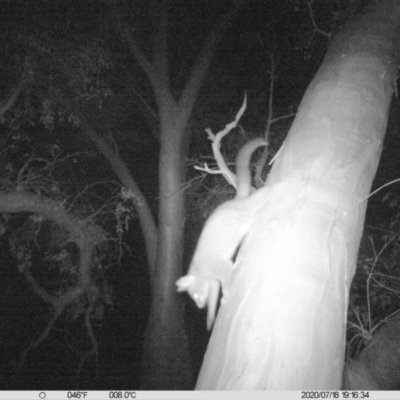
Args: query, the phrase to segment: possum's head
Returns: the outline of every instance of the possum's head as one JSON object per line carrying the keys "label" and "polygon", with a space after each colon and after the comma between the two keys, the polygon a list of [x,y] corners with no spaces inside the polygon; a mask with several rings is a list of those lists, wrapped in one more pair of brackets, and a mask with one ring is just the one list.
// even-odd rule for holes
{"label": "possum's head", "polygon": [[187,291],[188,293],[196,303],[197,307],[204,308],[207,302],[209,294],[209,281],[197,276],[191,275],[186,275],[178,280],[176,283],[178,287],[179,292],[183,291]]}

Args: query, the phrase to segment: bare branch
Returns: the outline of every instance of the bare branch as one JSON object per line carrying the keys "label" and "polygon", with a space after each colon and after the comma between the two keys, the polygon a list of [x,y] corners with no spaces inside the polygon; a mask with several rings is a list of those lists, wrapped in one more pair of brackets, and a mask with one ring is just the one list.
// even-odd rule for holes
{"label": "bare branch", "polygon": [[153,3],[153,9],[155,16],[155,36],[153,46],[153,64],[157,74],[166,88],[170,89],[169,74],[168,49],[167,40],[168,9],[168,1],[158,1]]}
{"label": "bare branch", "polygon": [[328,32],[322,30],[318,27],[314,18],[314,15],[312,7],[313,1],[314,0],[307,0],[306,3],[309,10],[310,18],[315,32],[317,32],[326,37],[330,38],[331,34],[332,33]]}
{"label": "bare branch", "polygon": [[236,190],[237,186],[237,179],[235,174],[231,172],[231,171],[226,164],[224,159],[220,151],[221,141],[223,137],[227,135],[230,131],[236,127],[245,110],[247,106],[247,98],[245,93],[244,101],[235,118],[231,123],[227,124],[225,128],[221,131],[214,135],[211,129],[207,128],[206,130],[209,139],[213,142],[212,147],[215,159],[219,168],[220,169],[214,170],[210,170],[206,163],[204,167],[199,167],[195,166],[195,169],[203,171],[214,174],[222,174],[231,186],[232,185]]}
{"label": "bare branch", "polygon": [[241,6],[242,2],[241,0],[235,0],[233,5],[227,13],[223,15],[219,23],[211,34],[207,38],[200,52],[198,53],[189,78],[181,96],[179,102],[181,112],[181,116],[183,123],[189,118],[192,108],[197,97],[198,92],[210,65],[213,54],[222,37],[226,33],[237,14]]}
{"label": "bare branch", "polygon": [[[274,118],[273,104],[274,100],[274,91],[276,76],[276,70],[274,56],[273,52],[268,55],[270,59],[270,71],[267,72],[270,76],[269,94],[268,105],[268,118],[264,135],[265,140],[267,144],[262,156],[256,166],[255,177],[256,186],[259,185],[263,185],[262,172],[267,161],[269,156],[269,144],[271,129],[272,125],[278,121],[282,119],[290,118],[296,114],[292,111],[286,115]],[[262,47],[265,49],[264,43],[262,41],[259,37]],[[272,161],[268,164],[271,165]]]}
{"label": "bare branch", "polygon": [[29,345],[22,353],[16,369],[17,375],[24,364],[29,353],[37,349],[43,341],[45,341],[53,327],[56,321],[62,313],[65,307],[61,309],[56,309],[53,313],[52,317],[44,330],[37,340],[29,344]]}
{"label": "bare branch", "polygon": [[134,202],[134,206],[137,212],[142,230],[145,238],[146,250],[151,276],[153,277],[157,244],[157,230],[153,215],[147,202],[143,194],[132,176],[131,172],[123,161],[113,150],[107,141],[93,129],[83,115],[78,115],[84,132],[95,144],[99,150],[108,161],[110,164],[114,172],[118,177],[123,185],[134,194],[134,198],[138,199]]}
{"label": "bare branch", "polygon": [[21,92],[23,84],[23,80],[21,80],[16,88],[12,91],[10,96],[7,101],[4,102],[0,104],[0,118],[14,105],[18,97]]}
{"label": "bare branch", "polygon": [[131,51],[141,67],[148,77],[154,89],[159,84],[159,80],[155,68],[145,55],[141,50],[138,45],[130,29],[126,25],[126,23],[121,21],[120,17],[118,21],[122,32],[122,36],[128,44]]}
{"label": "bare branch", "polygon": [[91,291],[88,292],[88,296],[89,306],[86,310],[85,315],[85,323],[87,332],[92,346],[89,350],[85,352],[81,358],[80,364],[77,370],[76,377],[78,377],[85,363],[90,356],[93,355],[96,361],[96,377],[98,377],[98,343],[93,330],[92,321],[92,315],[94,311],[96,301],[99,295],[99,290],[94,286],[92,286]]}

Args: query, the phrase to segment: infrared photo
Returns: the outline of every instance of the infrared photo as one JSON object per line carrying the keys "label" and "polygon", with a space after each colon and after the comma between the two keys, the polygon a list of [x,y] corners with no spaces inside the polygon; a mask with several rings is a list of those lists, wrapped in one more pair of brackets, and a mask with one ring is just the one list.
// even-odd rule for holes
{"label": "infrared photo", "polygon": [[153,391],[339,391],[400,390],[400,106],[397,79],[400,62],[400,2],[396,0],[162,0],[158,1],[124,0],[3,1],[0,16],[0,272],[0,400],[13,391],[69,391],[73,397],[92,391]]}

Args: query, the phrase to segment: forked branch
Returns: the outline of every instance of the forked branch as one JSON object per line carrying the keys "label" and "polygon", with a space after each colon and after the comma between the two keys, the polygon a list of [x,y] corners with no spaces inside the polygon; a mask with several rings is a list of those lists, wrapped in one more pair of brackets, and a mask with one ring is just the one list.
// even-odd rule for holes
{"label": "forked branch", "polygon": [[236,128],[239,121],[247,107],[247,98],[245,93],[244,101],[242,105],[233,121],[225,126],[225,128],[216,134],[214,134],[209,127],[206,130],[209,140],[213,141],[212,145],[213,153],[219,169],[211,170],[205,162],[204,167],[195,166],[194,168],[201,171],[204,171],[211,174],[222,174],[231,186],[232,185],[236,190],[237,186],[237,179],[235,174],[231,172],[231,171],[226,164],[224,159],[220,151],[221,142],[222,138],[228,134],[232,129]]}

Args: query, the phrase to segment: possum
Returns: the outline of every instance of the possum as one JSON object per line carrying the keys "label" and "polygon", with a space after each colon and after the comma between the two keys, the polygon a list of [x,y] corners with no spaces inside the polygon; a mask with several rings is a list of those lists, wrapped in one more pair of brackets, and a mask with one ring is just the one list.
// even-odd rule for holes
{"label": "possum", "polygon": [[214,323],[220,290],[222,286],[222,305],[227,301],[233,268],[233,258],[239,246],[250,229],[256,210],[252,203],[254,189],[251,184],[250,162],[252,154],[257,148],[267,144],[262,138],[252,140],[243,146],[236,159],[236,197],[224,203],[215,209],[206,222],[201,234],[187,274],[177,281],[178,292],[187,291],[199,308],[204,308],[207,304],[207,329],[210,330]]}

